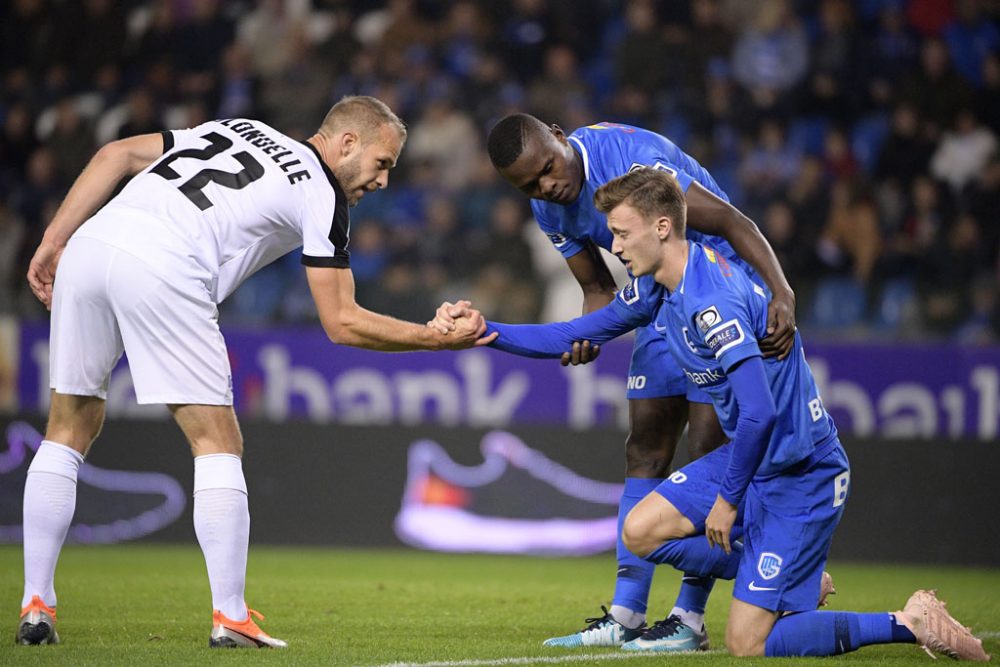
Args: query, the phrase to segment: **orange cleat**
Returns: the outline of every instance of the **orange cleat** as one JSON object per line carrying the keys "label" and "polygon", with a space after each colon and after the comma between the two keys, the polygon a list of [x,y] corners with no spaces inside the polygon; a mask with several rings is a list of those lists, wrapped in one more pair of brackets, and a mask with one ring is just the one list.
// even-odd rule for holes
{"label": "orange cleat", "polygon": [[216,609],[213,614],[213,628],[209,642],[210,648],[287,648],[287,643],[282,640],[273,638],[261,630],[254,621],[254,617],[260,620],[264,620],[264,616],[249,607],[247,619],[238,622],[230,619]]}
{"label": "orange cleat", "polygon": [[56,612],[55,608],[48,607],[36,594],[27,606],[22,609],[16,636],[15,643],[21,645],[31,645],[54,644],[59,643],[59,638],[55,628]]}

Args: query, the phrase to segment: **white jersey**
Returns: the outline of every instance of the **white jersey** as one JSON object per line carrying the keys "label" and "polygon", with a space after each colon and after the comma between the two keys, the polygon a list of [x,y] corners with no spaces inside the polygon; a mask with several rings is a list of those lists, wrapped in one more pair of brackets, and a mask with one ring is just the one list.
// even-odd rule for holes
{"label": "white jersey", "polygon": [[302,263],[311,266],[348,268],[349,209],[345,193],[312,145],[296,141],[258,121],[233,119],[208,122],[192,129],[164,133],[164,155],[132,179],[125,188],[76,232],[76,236],[98,239],[136,257],[164,280],[193,277],[205,282],[216,304],[223,300],[254,272],[294,249],[303,246]]}

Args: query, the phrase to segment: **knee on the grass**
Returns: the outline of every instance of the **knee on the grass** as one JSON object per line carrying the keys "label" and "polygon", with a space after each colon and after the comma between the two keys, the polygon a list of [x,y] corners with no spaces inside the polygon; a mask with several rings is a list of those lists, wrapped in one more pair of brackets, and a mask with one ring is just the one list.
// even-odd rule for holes
{"label": "knee on the grass", "polygon": [[726,638],[726,647],[729,653],[735,657],[761,657],[765,655],[765,651],[766,637],[760,638],[734,632],[730,627],[727,627]]}

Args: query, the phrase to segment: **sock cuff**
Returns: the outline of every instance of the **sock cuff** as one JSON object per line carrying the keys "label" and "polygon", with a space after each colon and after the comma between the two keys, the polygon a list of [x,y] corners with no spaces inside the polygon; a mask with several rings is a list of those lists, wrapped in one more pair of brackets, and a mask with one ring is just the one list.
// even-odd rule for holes
{"label": "sock cuff", "polygon": [[29,466],[28,474],[42,472],[58,475],[76,481],[79,469],[84,460],[83,456],[75,450],[65,445],[53,441],[43,440]]}
{"label": "sock cuff", "polygon": [[194,493],[209,489],[233,489],[248,494],[242,467],[242,462],[239,456],[232,454],[212,454],[194,457]]}
{"label": "sock cuff", "polygon": [[649,478],[627,477],[625,480],[623,496],[632,497],[644,497],[657,488],[664,480],[663,478]]}

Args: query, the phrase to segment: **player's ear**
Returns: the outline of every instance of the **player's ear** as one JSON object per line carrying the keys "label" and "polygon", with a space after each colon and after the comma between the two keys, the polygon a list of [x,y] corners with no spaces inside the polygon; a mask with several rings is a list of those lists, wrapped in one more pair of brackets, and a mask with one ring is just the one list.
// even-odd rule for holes
{"label": "player's ear", "polygon": [[655,222],[655,227],[658,238],[662,241],[668,238],[673,227],[671,218],[664,216],[660,216]]}
{"label": "player's ear", "polygon": [[360,140],[357,134],[351,131],[346,131],[341,134],[338,148],[342,157],[346,157],[352,154],[360,144]]}
{"label": "player's ear", "polygon": [[563,141],[566,135],[562,128],[556,124],[552,124],[549,129],[550,131],[557,140]]}

